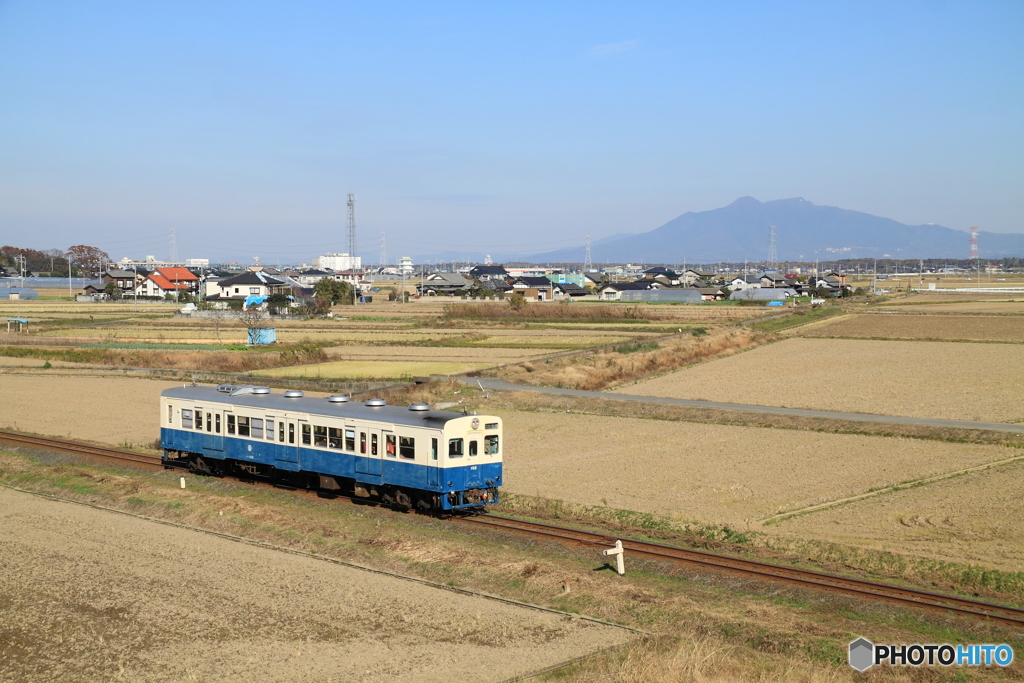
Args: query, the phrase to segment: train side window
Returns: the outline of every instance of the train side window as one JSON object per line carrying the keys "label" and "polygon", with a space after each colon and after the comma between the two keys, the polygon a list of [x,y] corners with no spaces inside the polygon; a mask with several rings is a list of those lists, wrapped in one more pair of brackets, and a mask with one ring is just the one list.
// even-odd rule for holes
{"label": "train side window", "polygon": [[[209,411],[206,414],[206,431],[211,433],[212,429],[212,415]],[[219,421],[218,423],[218,432],[219,430]]]}
{"label": "train side window", "polygon": [[215,415],[215,433],[220,434],[221,432],[221,416],[219,413]]}
{"label": "train side window", "polygon": [[371,434],[370,449],[371,449],[370,456],[378,456],[378,434]]}
{"label": "train side window", "polygon": [[238,436],[250,436],[250,421],[248,417],[244,416],[237,416],[238,428]]}
{"label": "train side window", "polygon": [[365,455],[367,452],[367,436],[365,432],[360,432],[360,446],[359,453]]}
{"label": "train side window", "polygon": [[432,437],[431,442],[431,459],[436,461],[438,458],[438,439]]}
{"label": "train side window", "polygon": [[253,418],[251,421],[251,435],[253,438],[262,439],[263,437],[263,420],[258,418]]}
{"label": "train side window", "polygon": [[[313,426],[313,446],[320,447],[326,448],[328,446],[327,429],[325,426]],[[304,424],[304,431],[306,427]]]}
{"label": "train side window", "polygon": [[469,456],[474,456],[478,455],[478,440],[469,440]]}
{"label": "train side window", "polygon": [[498,429],[498,423],[486,423],[485,425],[485,429],[488,430],[494,430]]}
{"label": "train side window", "polygon": [[448,454],[450,458],[458,458],[463,456],[463,446],[464,440],[460,438],[455,439],[449,439],[448,450]]}
{"label": "train side window", "polygon": [[389,457],[396,457],[396,447],[395,436],[392,434],[386,434],[385,437],[385,455]]}
{"label": "train side window", "polygon": [[201,431],[203,428],[203,411],[197,409],[195,412],[195,429]]}
{"label": "train side window", "polygon": [[399,455],[404,458],[411,459],[415,459],[415,439],[412,437],[403,437],[399,437]]}
{"label": "train side window", "polygon": [[172,424],[173,420],[173,407],[172,405],[168,405],[168,424]]}
{"label": "train side window", "polygon": [[266,419],[266,436],[267,440],[273,441],[275,437],[275,421],[271,419]]}
{"label": "train side window", "polygon": [[332,449],[341,449],[343,444],[342,428],[333,428],[333,427],[328,430],[329,435],[328,446]]}
{"label": "train side window", "polygon": [[492,455],[498,454],[499,450],[499,435],[487,435],[484,440],[485,447],[484,450],[485,454]]}
{"label": "train side window", "polygon": [[311,445],[311,428],[308,423],[304,423],[301,427],[302,435],[301,439],[302,445]]}
{"label": "train side window", "polygon": [[226,425],[226,430],[228,434],[235,434],[235,416],[229,413],[226,417],[227,424]]}
{"label": "train side window", "polygon": [[295,426],[293,423],[289,423],[288,428],[288,444],[295,444]]}
{"label": "train side window", "polygon": [[181,409],[181,417],[182,427],[186,429],[192,429],[193,425],[192,410],[186,409]]}
{"label": "train side window", "polygon": [[345,429],[345,450],[352,452],[355,452],[355,431]]}
{"label": "train side window", "polygon": [[285,443],[285,423],[280,421],[278,428],[278,439],[280,443]]}

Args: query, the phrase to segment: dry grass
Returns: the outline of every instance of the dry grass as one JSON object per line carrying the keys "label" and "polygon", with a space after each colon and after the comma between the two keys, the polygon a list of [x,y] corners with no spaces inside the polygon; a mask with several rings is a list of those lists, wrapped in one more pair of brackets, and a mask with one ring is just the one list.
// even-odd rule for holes
{"label": "dry grass", "polygon": [[535,386],[550,386],[588,390],[597,390],[656,373],[661,373],[737,352],[755,346],[769,337],[764,333],[744,328],[718,329],[709,334],[665,341],[657,345],[640,343],[620,348],[624,353],[619,350],[607,350],[595,353],[508,366],[495,371],[494,375],[514,383]]}
{"label": "dry grass", "polygon": [[1015,344],[990,344],[793,338],[657,378],[617,388],[616,392],[750,404],[991,422],[1024,421],[1024,406],[1019,398],[1024,381],[1024,346]]}
{"label": "dry grass", "polygon": [[882,339],[988,341],[1024,343],[1024,316],[900,315],[859,314],[848,315],[800,330],[800,336],[813,337],[848,337]]}
{"label": "dry grass", "polygon": [[583,304],[564,301],[556,303],[524,303],[518,308],[511,306],[508,302],[475,304],[451,303],[444,306],[443,317],[454,319],[524,320],[522,319],[615,321],[626,320],[662,320],[671,317],[666,311],[655,311],[651,307],[637,304]]}

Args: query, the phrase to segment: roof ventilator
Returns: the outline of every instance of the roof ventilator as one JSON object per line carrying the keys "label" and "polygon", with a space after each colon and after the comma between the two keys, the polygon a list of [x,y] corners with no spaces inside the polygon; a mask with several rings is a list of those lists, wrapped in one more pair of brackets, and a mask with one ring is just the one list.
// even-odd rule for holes
{"label": "roof ventilator", "polygon": [[223,393],[231,393],[235,389],[234,385],[229,384],[221,384],[217,386],[217,391]]}
{"label": "roof ventilator", "polygon": [[387,402],[383,399],[377,398],[372,398],[365,401],[363,405],[370,407],[376,407],[385,406]]}
{"label": "roof ventilator", "polygon": [[344,395],[333,395],[329,397],[328,396],[327,400],[332,403],[345,403],[349,401],[349,397]]}
{"label": "roof ventilator", "polygon": [[413,403],[407,408],[411,411],[427,411],[431,408],[428,404],[424,403]]}
{"label": "roof ventilator", "polygon": [[284,398],[299,398],[304,396],[303,392],[299,390],[288,390],[283,393]]}

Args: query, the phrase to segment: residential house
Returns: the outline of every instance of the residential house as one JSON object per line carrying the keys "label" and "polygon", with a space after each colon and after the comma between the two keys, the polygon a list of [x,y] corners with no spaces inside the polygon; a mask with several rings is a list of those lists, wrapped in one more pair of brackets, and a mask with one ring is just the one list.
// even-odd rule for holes
{"label": "residential house", "polygon": [[458,291],[466,291],[476,284],[472,281],[457,273],[441,272],[428,274],[422,281],[416,285],[417,291],[421,296],[451,295]]}
{"label": "residential house", "polygon": [[546,277],[539,277],[523,276],[514,279],[510,283],[514,294],[520,294],[529,299],[535,299],[539,301],[551,300],[554,297],[553,288],[556,285]]}
{"label": "residential house", "polygon": [[564,283],[554,283],[552,290],[554,299],[566,299],[580,297],[589,295],[590,291],[583,287],[574,283],[568,282]]}
{"label": "residential house", "polygon": [[739,291],[751,288],[761,288],[761,283],[760,276],[752,275],[740,275],[728,280],[727,285],[731,291]]}
{"label": "residential house", "polygon": [[705,271],[693,269],[686,269],[682,275],[681,280],[685,285],[692,286],[694,282],[699,280],[708,283],[716,279],[716,273],[709,271]]}
{"label": "residential house", "polygon": [[469,277],[484,282],[497,279],[505,281],[509,276],[508,272],[502,265],[478,265],[470,269],[468,273]]}
{"label": "residential house", "polygon": [[284,293],[287,288],[286,284],[283,280],[266,275],[261,272],[248,271],[216,282],[207,281],[207,293],[206,300],[211,301],[243,300],[249,296],[269,296],[275,293]]}
{"label": "residential house", "polygon": [[[304,287],[312,287],[320,280],[326,277],[332,277],[332,274],[326,271],[317,269],[308,269],[292,274],[290,273],[284,274],[291,278]],[[279,276],[273,276],[280,278]]]}
{"label": "residential house", "polygon": [[629,282],[612,282],[606,283],[597,289],[597,293],[602,300],[619,300],[624,292],[639,291],[645,291],[657,288],[654,281],[640,280]]}
{"label": "residential house", "polygon": [[724,299],[724,295],[723,288],[717,287],[706,287],[702,288],[695,288],[696,290],[701,296],[702,301],[716,301]]}
{"label": "residential house", "polygon": [[126,293],[132,292],[138,284],[136,274],[134,271],[112,268],[105,271],[101,277],[102,285],[99,290],[103,291],[109,283],[114,282],[119,289]]}
{"label": "residential house", "polygon": [[778,287],[786,287],[787,285],[785,277],[777,272],[773,271],[765,271],[759,276],[761,287],[767,288]]}

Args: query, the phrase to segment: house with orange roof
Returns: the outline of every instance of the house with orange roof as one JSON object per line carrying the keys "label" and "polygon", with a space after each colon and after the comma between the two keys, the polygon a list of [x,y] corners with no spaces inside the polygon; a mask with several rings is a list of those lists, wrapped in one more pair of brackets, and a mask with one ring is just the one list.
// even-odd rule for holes
{"label": "house with orange roof", "polygon": [[186,268],[172,267],[158,269],[140,279],[135,291],[138,296],[159,297],[165,297],[169,294],[190,294],[197,291],[200,281],[198,277]]}

